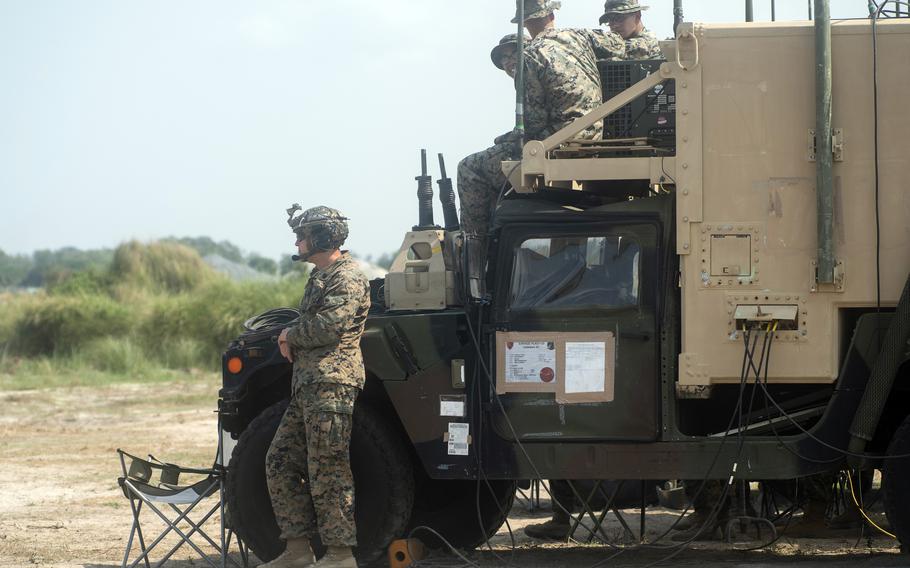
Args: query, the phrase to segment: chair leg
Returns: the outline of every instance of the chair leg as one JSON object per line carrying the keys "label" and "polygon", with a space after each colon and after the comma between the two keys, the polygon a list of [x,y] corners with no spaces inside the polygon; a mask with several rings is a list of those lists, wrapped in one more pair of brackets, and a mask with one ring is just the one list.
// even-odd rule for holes
{"label": "chair leg", "polygon": [[[139,518],[137,509],[133,499],[130,499],[130,503],[133,516],[133,522],[131,528],[122,563],[120,568],[126,568],[126,563],[128,562],[135,534],[139,525]],[[141,501],[140,503],[140,509],[141,507]]]}
{"label": "chair leg", "polygon": [[[166,517],[156,510],[155,511],[173,530],[179,534],[182,540],[173,547],[155,566],[161,566],[165,562],[178,550],[186,543],[191,547],[207,562],[214,568],[218,568],[190,538],[197,532],[211,544],[218,551],[218,546],[200,527],[217,511],[217,507],[213,507],[198,523],[195,523],[186,516],[190,509],[182,511],[174,505],[170,505],[178,514],[177,520],[172,523],[169,522]],[[192,528],[188,533],[184,534],[177,525],[181,520],[188,523]],[[198,501],[191,506],[198,504]]]}
{"label": "chair leg", "polygon": [[[172,530],[179,534],[183,541],[174,547],[168,554],[165,559],[169,558],[185,541],[188,544],[205,560],[214,568],[218,568],[204,553],[196,544],[190,541],[188,536],[176,526],[183,520],[187,519],[187,515],[202,501],[201,497],[191,504],[183,511],[177,510],[180,514],[173,520],[169,519],[160,511],[148,502],[130,486],[131,490],[138,495],[139,499],[148,504],[152,510],[168,527],[162,534],[158,536],[152,544],[145,550],[140,558],[135,560],[129,567],[134,568],[138,563],[140,559],[144,559],[148,568],[148,553]],[[203,523],[213,514],[217,507],[213,507],[209,514],[204,517]],[[162,561],[155,566],[161,566]],[[128,486],[130,482],[126,482]],[[196,532],[195,528],[192,532]]]}
{"label": "chair leg", "polygon": [[220,510],[219,523],[221,543],[222,568],[227,568],[227,564],[228,546],[226,546],[225,533],[225,527],[224,516],[225,512],[224,501],[224,486],[223,479],[219,478],[219,489],[218,493],[219,497],[219,506]]}

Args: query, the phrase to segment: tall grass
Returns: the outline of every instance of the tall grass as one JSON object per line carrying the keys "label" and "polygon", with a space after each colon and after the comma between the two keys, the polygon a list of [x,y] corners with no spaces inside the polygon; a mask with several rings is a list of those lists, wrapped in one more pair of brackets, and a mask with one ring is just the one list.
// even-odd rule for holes
{"label": "tall grass", "polygon": [[192,249],[172,242],[145,244],[130,241],[118,248],[109,272],[78,275],[38,294],[0,294],[0,373],[11,375],[23,372],[47,374],[75,369],[105,372],[142,379],[158,369],[200,369],[217,371],[220,355],[230,340],[238,335],[246,319],[269,308],[297,305],[306,280],[299,276],[271,282],[237,283],[219,275],[207,266]]}

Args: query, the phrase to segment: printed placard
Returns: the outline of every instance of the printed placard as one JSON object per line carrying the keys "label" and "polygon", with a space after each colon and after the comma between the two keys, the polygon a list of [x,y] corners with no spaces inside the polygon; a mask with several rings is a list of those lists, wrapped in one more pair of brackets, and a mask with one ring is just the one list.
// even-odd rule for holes
{"label": "printed placard", "polygon": [[506,341],[505,346],[505,383],[553,383],[556,379],[556,371],[557,367],[555,343],[551,341]]}
{"label": "printed placard", "polygon": [[465,395],[440,395],[440,416],[449,417],[465,417]]}
{"label": "printed placard", "polygon": [[605,354],[606,346],[605,342],[565,342],[566,352],[566,367],[564,392],[568,394],[587,393],[602,393],[605,389]]}
{"label": "printed placard", "polygon": [[468,456],[469,427],[469,423],[449,423],[448,432],[448,455],[457,455]]}
{"label": "printed placard", "polygon": [[612,331],[591,332],[496,332],[496,393],[554,393],[557,402],[566,404],[581,403],[612,402],[614,397],[615,347],[615,335]]}

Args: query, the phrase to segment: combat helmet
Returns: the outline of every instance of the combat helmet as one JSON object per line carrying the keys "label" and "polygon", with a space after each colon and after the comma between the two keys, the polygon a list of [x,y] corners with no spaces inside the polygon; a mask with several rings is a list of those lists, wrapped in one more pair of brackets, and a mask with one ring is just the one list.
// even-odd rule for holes
{"label": "combat helmet", "polygon": [[344,217],[338,210],[325,206],[317,206],[303,211],[300,215],[294,216],[296,212],[302,209],[300,205],[295,203],[287,211],[289,225],[299,238],[309,237],[313,251],[329,251],[339,248],[345,241],[349,233],[347,222],[348,218]]}

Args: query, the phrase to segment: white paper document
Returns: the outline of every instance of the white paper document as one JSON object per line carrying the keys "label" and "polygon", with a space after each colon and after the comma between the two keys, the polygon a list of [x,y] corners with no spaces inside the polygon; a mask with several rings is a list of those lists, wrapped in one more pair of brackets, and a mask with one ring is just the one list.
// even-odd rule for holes
{"label": "white paper document", "polygon": [[605,358],[606,344],[602,342],[566,342],[566,351],[565,393],[599,393],[605,391]]}
{"label": "white paper document", "polygon": [[448,455],[468,455],[468,443],[469,423],[449,423],[448,434]]}
{"label": "white paper document", "polygon": [[465,413],[465,402],[463,398],[459,399],[449,399],[441,398],[440,403],[440,416],[459,417],[464,417]]}
{"label": "white paper document", "polygon": [[553,384],[556,380],[556,351],[554,342],[540,341],[508,341],[505,346],[505,383],[526,383]]}

